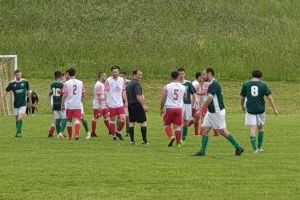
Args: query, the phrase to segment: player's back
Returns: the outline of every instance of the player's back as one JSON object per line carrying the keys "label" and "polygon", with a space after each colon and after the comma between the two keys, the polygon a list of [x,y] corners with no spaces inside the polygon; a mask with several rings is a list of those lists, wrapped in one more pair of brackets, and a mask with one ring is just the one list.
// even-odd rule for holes
{"label": "player's back", "polygon": [[267,84],[261,81],[255,81],[252,80],[245,82],[243,85],[241,93],[242,96],[246,97],[247,101],[246,104],[247,108],[247,112],[251,113],[252,114],[259,114],[264,112],[265,110],[265,102],[264,98],[265,96],[269,96],[271,93],[270,89],[268,88]]}
{"label": "player's back", "polygon": [[54,110],[61,110],[62,93],[62,92],[64,85],[62,81],[54,81],[50,86],[52,93],[51,98],[52,106]]}
{"label": "player's back", "polygon": [[93,102],[94,108],[98,108],[100,107],[99,102],[99,96],[104,95],[104,85],[101,81],[97,81],[94,87],[94,95]]}
{"label": "player's back", "polygon": [[185,86],[178,82],[174,82],[167,84],[165,87],[165,89],[167,93],[167,97],[166,104],[165,103],[166,108],[182,108],[183,106],[183,99],[185,92]]}
{"label": "player's back", "polygon": [[65,100],[66,106],[66,108],[71,109],[81,109],[82,103],[83,85],[82,81],[81,81],[77,79],[71,79],[67,81],[66,80],[64,87],[64,93],[67,93],[66,102]]}
{"label": "player's back", "polygon": [[108,106],[112,108],[115,108],[124,106],[122,93],[125,89],[125,82],[124,78],[120,77],[115,78],[111,77],[109,77],[106,81],[105,86],[105,90],[108,94]]}

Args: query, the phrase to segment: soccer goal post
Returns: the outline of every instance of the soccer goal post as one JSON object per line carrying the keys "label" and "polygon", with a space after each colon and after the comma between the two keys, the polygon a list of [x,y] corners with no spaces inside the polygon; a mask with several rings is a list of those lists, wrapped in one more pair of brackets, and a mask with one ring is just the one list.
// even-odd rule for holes
{"label": "soccer goal post", "polygon": [[3,115],[12,115],[13,113],[13,98],[12,94],[7,95],[4,99],[1,98],[4,93],[6,88],[10,81],[14,79],[14,72],[17,68],[17,55],[0,55],[0,101],[1,101],[0,106],[0,113]]}

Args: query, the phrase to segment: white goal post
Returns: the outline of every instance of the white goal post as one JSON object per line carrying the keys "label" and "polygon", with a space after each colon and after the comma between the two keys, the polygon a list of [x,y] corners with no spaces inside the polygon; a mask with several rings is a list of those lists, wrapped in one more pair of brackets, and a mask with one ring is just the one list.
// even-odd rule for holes
{"label": "white goal post", "polygon": [[[0,98],[1,98],[3,94],[5,91],[5,89],[10,81],[14,79],[14,71],[18,68],[17,65],[17,55],[0,55]],[[3,99],[0,99],[0,112],[3,115],[12,115],[13,113],[13,98],[12,94],[8,95]]]}

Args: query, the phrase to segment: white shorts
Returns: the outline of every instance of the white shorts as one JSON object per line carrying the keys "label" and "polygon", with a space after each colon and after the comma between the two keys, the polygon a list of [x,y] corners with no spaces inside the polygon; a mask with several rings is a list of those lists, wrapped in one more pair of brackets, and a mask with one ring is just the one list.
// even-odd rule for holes
{"label": "white shorts", "polygon": [[183,119],[186,121],[192,119],[192,105],[190,104],[184,104],[183,107]]}
{"label": "white shorts", "polygon": [[266,120],[266,116],[265,113],[259,114],[254,115],[256,114],[254,114],[246,113],[245,118],[245,125],[250,126],[259,126],[264,125]]}
{"label": "white shorts", "polygon": [[66,115],[65,111],[54,111],[54,119],[66,119]]}
{"label": "white shorts", "polygon": [[203,125],[201,126],[206,127],[207,127],[215,129],[226,129],[226,119],[225,121],[226,110],[224,109],[219,112],[215,113],[213,113],[207,112],[204,118]]}
{"label": "white shorts", "polygon": [[19,114],[25,114],[26,112],[26,108],[28,107],[24,106],[22,106],[18,108],[14,108],[14,113],[17,117]]}

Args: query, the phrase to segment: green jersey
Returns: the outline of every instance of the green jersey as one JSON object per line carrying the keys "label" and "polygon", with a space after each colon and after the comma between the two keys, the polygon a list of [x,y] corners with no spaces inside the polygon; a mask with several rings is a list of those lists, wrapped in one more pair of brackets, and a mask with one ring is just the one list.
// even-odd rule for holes
{"label": "green jersey", "polygon": [[64,86],[63,82],[59,81],[54,81],[50,86],[50,88],[52,92],[52,104],[53,110],[60,111],[61,109],[62,98],[62,94],[63,86]]}
{"label": "green jersey", "polygon": [[266,83],[259,81],[255,81],[251,80],[244,83],[241,90],[241,96],[245,97],[247,99],[246,102],[246,108],[248,113],[253,114],[261,114],[265,112],[265,103],[264,96],[268,96],[271,95],[271,91],[267,85]]}
{"label": "green jersey", "polygon": [[208,90],[208,96],[212,96],[213,98],[213,99],[209,105],[208,107],[208,111],[211,113],[215,113],[220,111],[224,109],[225,108],[223,100],[223,96],[221,87],[220,83],[216,80],[213,80],[211,84],[209,85]]}
{"label": "green jersey", "polygon": [[6,90],[8,92],[12,91],[14,96],[14,106],[15,108],[19,108],[27,105],[27,97],[29,89],[29,85],[28,81],[24,79],[20,79],[19,81],[15,80],[11,81],[7,87]]}
{"label": "green jersey", "polygon": [[183,84],[184,87],[185,85],[185,92],[183,102],[184,100],[184,104],[191,104],[192,102],[191,96],[195,93],[196,93],[196,91],[191,82],[189,81],[185,81]]}

